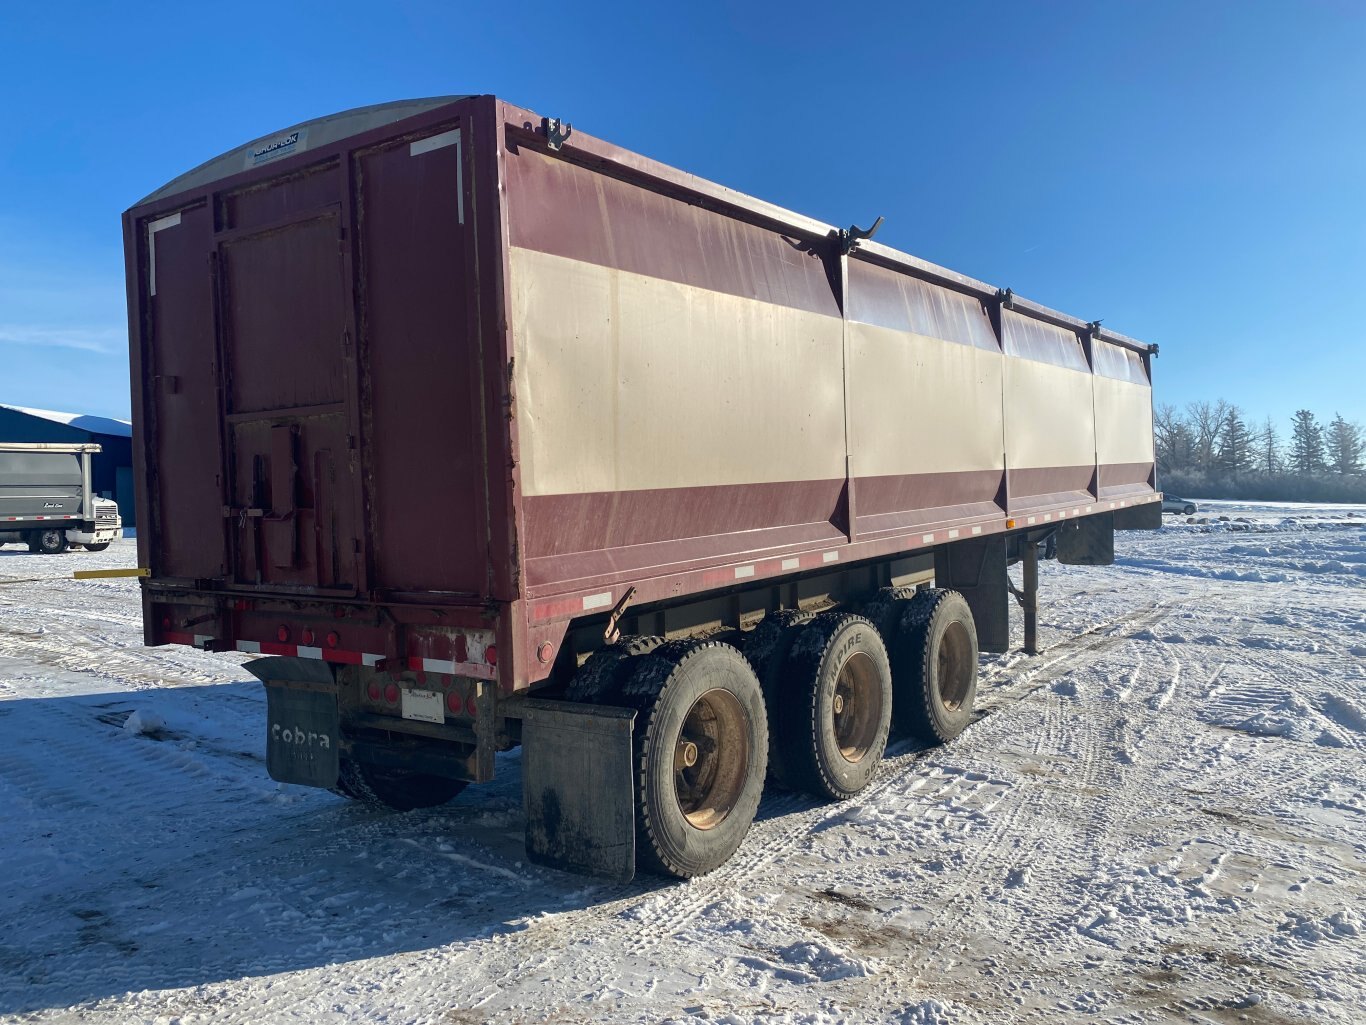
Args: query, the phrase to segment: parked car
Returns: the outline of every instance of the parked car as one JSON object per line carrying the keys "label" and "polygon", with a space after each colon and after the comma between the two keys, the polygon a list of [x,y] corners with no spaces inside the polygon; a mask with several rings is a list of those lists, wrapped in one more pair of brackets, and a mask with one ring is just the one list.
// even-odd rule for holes
{"label": "parked car", "polygon": [[1162,511],[1192,515],[1198,511],[1197,505],[1193,502],[1173,495],[1168,494],[1163,497]]}

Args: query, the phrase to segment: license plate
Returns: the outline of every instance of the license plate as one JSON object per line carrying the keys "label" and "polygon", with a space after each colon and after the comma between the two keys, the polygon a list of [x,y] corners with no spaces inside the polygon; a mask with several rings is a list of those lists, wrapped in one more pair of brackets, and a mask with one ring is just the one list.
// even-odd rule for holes
{"label": "license plate", "polygon": [[402,718],[440,724],[445,722],[444,698],[441,693],[432,691],[403,689],[401,701]]}

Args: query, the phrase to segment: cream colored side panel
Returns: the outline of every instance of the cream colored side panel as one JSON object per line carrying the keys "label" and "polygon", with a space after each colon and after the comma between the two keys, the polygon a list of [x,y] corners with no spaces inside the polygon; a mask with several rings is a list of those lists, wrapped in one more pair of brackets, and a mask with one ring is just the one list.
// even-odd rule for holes
{"label": "cream colored side panel", "polygon": [[1153,462],[1154,456],[1151,389],[1143,385],[1097,376],[1094,380],[1095,410],[1099,462],[1103,464],[1117,464]]}
{"label": "cream colored side panel", "polygon": [[1092,374],[1016,357],[1006,357],[1005,362],[1005,420],[1008,463],[1011,468],[1057,467],[1095,465],[1095,436],[1092,400]]}
{"label": "cream colored side panel", "polygon": [[518,426],[524,494],[536,495],[841,478],[844,474],[842,325],[838,319],[514,247],[510,253]]}
{"label": "cream colored side panel", "polygon": [[876,476],[995,469],[1003,467],[1001,380],[1003,357],[998,353],[922,335],[859,323],[850,323],[850,377],[852,450],[856,476]]}

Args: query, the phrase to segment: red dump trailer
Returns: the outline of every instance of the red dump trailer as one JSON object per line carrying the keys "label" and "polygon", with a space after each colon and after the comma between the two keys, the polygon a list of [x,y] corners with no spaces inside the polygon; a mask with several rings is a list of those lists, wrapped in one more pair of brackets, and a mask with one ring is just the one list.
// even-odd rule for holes
{"label": "red dump trailer", "polygon": [[834,228],[662,165],[487,95],[386,103],[304,123],[221,155],[160,188],[124,215],[135,427],[145,639],[262,656],[247,664],[268,688],[267,759],[271,776],[401,808],[435,805],[494,774],[495,753],[521,743],[529,856],[541,862],[629,878],[637,866],[685,878],[720,865],[744,840],[766,777],[835,800],[867,785],[891,731],[947,742],[970,722],[979,650],[1005,650],[1012,597],[1006,567],[1023,560],[1026,645],[1032,647],[1038,545],[1048,540],[1066,564],[1112,561],[1114,530],[1158,526],[1149,377],[1155,348],[871,241],[868,231]]}

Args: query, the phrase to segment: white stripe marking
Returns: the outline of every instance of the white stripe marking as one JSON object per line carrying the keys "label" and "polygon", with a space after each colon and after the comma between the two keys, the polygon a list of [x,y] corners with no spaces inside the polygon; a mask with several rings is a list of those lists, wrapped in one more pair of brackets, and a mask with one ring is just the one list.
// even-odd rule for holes
{"label": "white stripe marking", "polygon": [[383,660],[384,656],[377,654],[362,653],[362,664],[371,667],[377,665],[379,661]]}
{"label": "white stripe marking", "polygon": [[260,643],[253,641],[242,641],[240,640],[236,642],[236,649],[241,652],[250,653],[260,653]]}
{"label": "white stripe marking", "polygon": [[1031,516],[1027,518],[1027,524],[1032,525],[1036,523],[1036,518]]}
{"label": "white stripe marking", "polygon": [[1051,522],[1051,514],[1043,514],[1043,522]]}
{"label": "white stripe marking", "polygon": [[798,558],[783,559],[781,566],[782,570],[794,570],[799,568],[800,564],[800,559]]}
{"label": "white stripe marking", "polygon": [[958,538],[960,533],[958,529],[952,529],[948,531],[947,536],[950,540]]}
{"label": "white stripe marking", "polygon": [[932,533],[922,535],[921,542],[926,544],[933,543],[935,535]]}
{"label": "white stripe marking", "polygon": [[755,567],[751,565],[734,568],[734,578],[739,579],[753,577],[755,573]]}
{"label": "white stripe marking", "polygon": [[585,611],[608,607],[613,604],[612,597],[612,593],[610,591],[587,596],[582,599],[582,606]]}
{"label": "white stripe marking", "polygon": [[827,551],[822,554],[823,562],[828,563],[838,561],[839,557],[839,551]]}
{"label": "white stripe marking", "polygon": [[460,137],[459,128],[413,142],[410,146],[410,155],[416,156],[439,149],[458,144]]}
{"label": "white stripe marking", "polygon": [[422,664],[424,672],[445,673],[454,673],[456,664],[453,661],[422,658]]}
{"label": "white stripe marking", "polygon": [[155,234],[162,230],[177,226],[181,223],[181,214],[178,212],[148,223],[147,227],[148,237],[148,243],[149,271],[148,275],[149,295],[156,296],[156,261]]}
{"label": "white stripe marking", "polygon": [[979,526],[974,526],[971,530],[972,535],[980,535],[982,532],[982,528]]}
{"label": "white stripe marking", "polygon": [[193,640],[194,646],[202,648],[210,641],[214,639],[211,635],[194,635]]}
{"label": "white stripe marking", "polygon": [[310,646],[297,646],[297,657],[322,660],[323,658],[323,652],[320,647]]}
{"label": "white stripe marking", "polygon": [[457,174],[456,183],[458,218],[460,224],[464,223],[463,173],[463,163],[461,155],[460,129],[456,129],[414,142],[410,146],[410,156],[418,156],[436,150],[452,146],[456,147]]}

